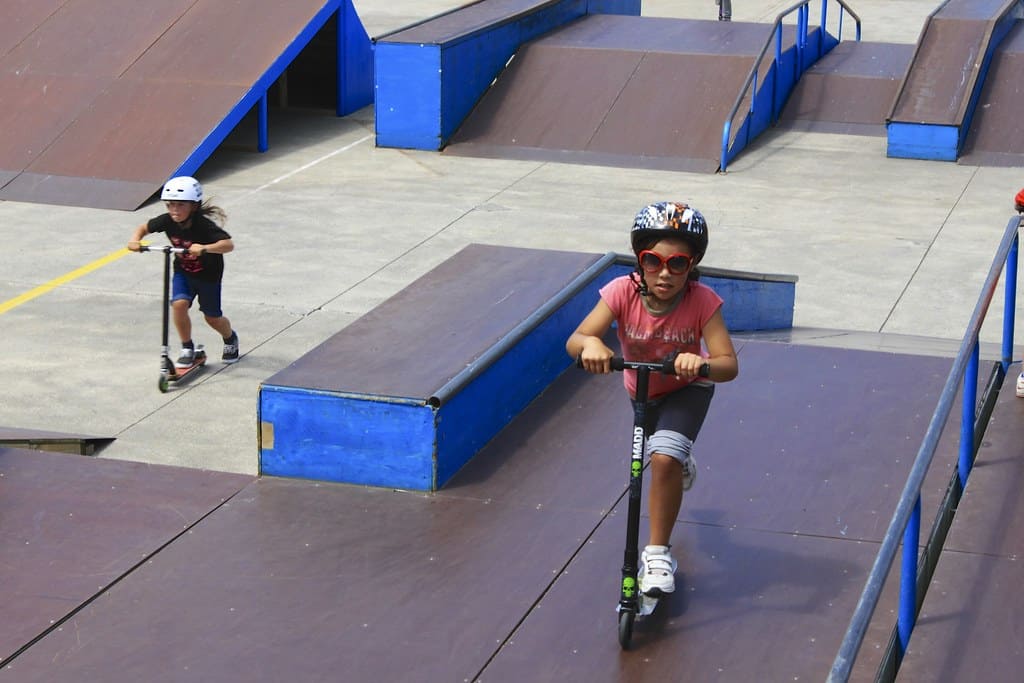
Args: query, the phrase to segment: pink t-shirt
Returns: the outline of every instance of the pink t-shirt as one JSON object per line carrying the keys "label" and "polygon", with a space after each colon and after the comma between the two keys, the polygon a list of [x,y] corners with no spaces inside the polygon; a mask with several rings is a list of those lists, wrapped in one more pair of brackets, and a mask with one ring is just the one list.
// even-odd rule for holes
{"label": "pink t-shirt", "polygon": [[[654,315],[645,306],[629,275],[616,278],[600,290],[600,295],[614,315],[617,325],[617,335],[621,345],[623,357],[628,360],[650,362],[661,362],[679,352],[687,352],[708,356],[701,346],[701,333],[706,323],[722,305],[723,301],[714,290],[698,282],[690,281],[684,295],[671,310]],[[650,375],[649,398],[656,398],[675,391],[693,381],[655,372]],[[630,395],[635,397],[636,372],[628,370],[624,372],[624,383]]]}

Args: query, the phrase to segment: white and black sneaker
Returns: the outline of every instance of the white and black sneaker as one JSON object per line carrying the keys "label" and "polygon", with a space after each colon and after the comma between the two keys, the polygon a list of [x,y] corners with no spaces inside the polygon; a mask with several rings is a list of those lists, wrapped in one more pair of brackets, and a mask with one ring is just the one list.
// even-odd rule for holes
{"label": "white and black sneaker", "polygon": [[239,340],[237,334],[232,334],[231,342],[225,343],[222,354],[222,360],[224,363],[231,364],[237,362],[239,359]]}
{"label": "white and black sneaker", "polygon": [[195,349],[190,347],[182,347],[178,357],[174,364],[176,368],[189,368],[195,363]]}

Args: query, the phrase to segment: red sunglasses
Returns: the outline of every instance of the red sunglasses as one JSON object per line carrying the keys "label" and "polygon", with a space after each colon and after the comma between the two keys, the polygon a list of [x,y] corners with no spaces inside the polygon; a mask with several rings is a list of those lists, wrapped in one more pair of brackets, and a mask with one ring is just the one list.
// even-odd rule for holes
{"label": "red sunglasses", "polygon": [[638,260],[641,267],[645,272],[653,274],[661,272],[666,266],[671,273],[676,275],[685,274],[692,264],[692,257],[682,253],[671,254],[667,258],[663,258],[660,254],[650,250],[644,250],[639,253]]}

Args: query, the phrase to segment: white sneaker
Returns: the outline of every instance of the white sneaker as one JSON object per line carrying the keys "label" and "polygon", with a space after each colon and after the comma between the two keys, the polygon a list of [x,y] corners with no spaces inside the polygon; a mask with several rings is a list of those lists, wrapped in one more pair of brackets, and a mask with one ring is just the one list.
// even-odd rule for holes
{"label": "white sneaker", "polygon": [[[698,467],[694,458],[691,453],[682,463],[683,471],[683,478],[682,482],[684,491],[689,491],[692,487],[696,480],[698,472]],[[1022,386],[1018,381],[1018,391]]]}
{"label": "white sneaker", "polygon": [[194,364],[195,356],[195,352],[194,348],[182,347],[178,357],[174,364],[176,368],[189,368]]}
{"label": "white sneaker", "polygon": [[662,546],[648,545],[641,555],[640,589],[644,594],[654,597],[674,592],[675,588],[674,574],[677,568],[677,562],[671,557],[668,546]]}
{"label": "white sneaker", "polygon": [[1024,399],[1024,373],[1021,373],[1018,378],[1016,384],[1016,396]]}

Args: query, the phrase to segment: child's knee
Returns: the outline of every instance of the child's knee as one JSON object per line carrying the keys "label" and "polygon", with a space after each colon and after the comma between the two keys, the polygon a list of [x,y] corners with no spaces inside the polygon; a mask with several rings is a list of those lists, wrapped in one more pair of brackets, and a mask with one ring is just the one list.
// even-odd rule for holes
{"label": "child's knee", "polygon": [[651,453],[651,464],[652,476],[658,478],[668,478],[677,477],[682,471],[682,463],[676,458],[670,455],[658,452]]}

